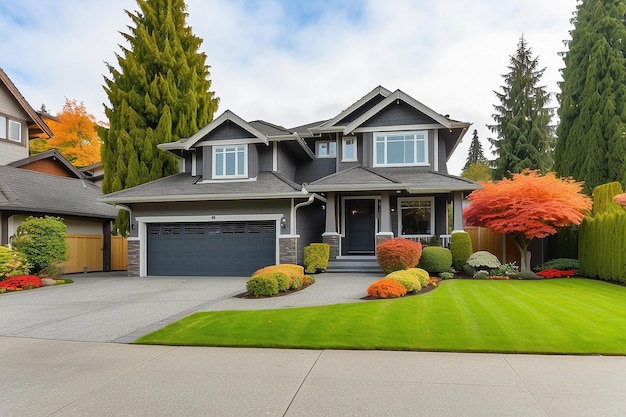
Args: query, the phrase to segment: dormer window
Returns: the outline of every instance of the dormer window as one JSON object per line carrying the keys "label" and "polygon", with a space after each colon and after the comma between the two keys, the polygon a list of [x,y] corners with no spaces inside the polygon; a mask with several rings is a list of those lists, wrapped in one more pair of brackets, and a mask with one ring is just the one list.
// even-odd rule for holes
{"label": "dormer window", "polygon": [[316,156],[319,158],[332,158],[336,157],[336,141],[316,141]]}
{"label": "dormer window", "polygon": [[213,179],[247,178],[247,145],[237,145],[235,146],[217,146],[213,147]]}
{"label": "dormer window", "polygon": [[427,153],[427,131],[418,131],[416,132],[398,132],[376,133],[374,136],[374,166],[380,167],[381,166],[416,166],[428,164]]}

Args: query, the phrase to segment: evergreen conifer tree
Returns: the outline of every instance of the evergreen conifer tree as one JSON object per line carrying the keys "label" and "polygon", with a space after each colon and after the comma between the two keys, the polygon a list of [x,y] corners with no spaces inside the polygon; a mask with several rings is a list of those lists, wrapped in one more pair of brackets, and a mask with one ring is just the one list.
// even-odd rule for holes
{"label": "evergreen conifer tree", "polygon": [[588,195],[596,186],[616,180],[626,186],[626,25],[625,21],[626,3],[622,1],[585,0],[579,4],[573,20],[574,28],[571,32],[572,39],[567,42],[568,50],[564,55],[564,65],[558,114],[560,119],[555,150],[555,171],[561,176],[574,178],[585,183],[584,188]]}
{"label": "evergreen conifer tree", "polygon": [[487,164],[488,162],[487,158],[484,155],[482,145],[479,140],[476,128],[473,133],[472,141],[469,148],[467,158],[463,170],[467,170],[471,164],[478,163]]}
{"label": "evergreen conifer tree", "polygon": [[[104,77],[106,93],[110,102],[110,107],[105,105],[105,112],[111,127],[100,132],[103,142],[101,154],[105,169],[103,192],[108,193],[128,188],[178,172],[178,162],[175,157],[155,148],[160,143],[171,142],[192,135],[212,120],[219,101],[210,90],[209,68],[206,64],[206,54],[198,52],[202,40],[194,35],[186,22],[187,14],[185,0],[136,0],[139,10],[133,13],[125,10],[132,23],[122,35],[128,44],[117,57],[117,66],[106,63],[111,77]],[[127,212],[121,210],[114,228],[123,235],[128,232],[129,220]]]}
{"label": "evergreen conifer tree", "polygon": [[503,76],[505,83],[502,87],[501,92],[495,92],[500,103],[494,106],[495,112],[492,116],[496,124],[487,126],[498,136],[489,140],[498,158],[495,162],[494,179],[501,179],[509,176],[513,173],[518,173],[526,169],[537,169],[544,172],[551,168],[551,147],[553,140],[551,122],[553,110],[547,107],[550,97],[544,86],[538,85],[546,68],[538,69],[539,62],[537,58],[532,58],[532,52],[522,35],[519,42],[517,52],[510,58],[509,72]]}

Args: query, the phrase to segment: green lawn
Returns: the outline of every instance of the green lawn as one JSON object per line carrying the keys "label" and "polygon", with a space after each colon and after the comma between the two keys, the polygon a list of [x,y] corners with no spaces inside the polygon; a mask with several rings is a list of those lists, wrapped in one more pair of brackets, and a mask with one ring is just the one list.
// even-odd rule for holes
{"label": "green lawn", "polygon": [[228,311],[197,313],[139,339],[135,343],[143,344],[330,349],[365,349],[490,352],[593,354],[626,354],[626,287],[593,280],[571,278],[536,281],[451,280],[440,283],[439,288],[426,294],[390,300],[382,300],[316,307],[254,311]]}

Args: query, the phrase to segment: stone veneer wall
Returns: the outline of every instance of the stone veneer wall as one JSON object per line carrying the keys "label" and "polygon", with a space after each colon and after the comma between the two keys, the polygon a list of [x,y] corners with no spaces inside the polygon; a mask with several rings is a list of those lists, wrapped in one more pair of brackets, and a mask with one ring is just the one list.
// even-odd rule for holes
{"label": "stone veneer wall", "polygon": [[386,240],[391,239],[394,237],[393,233],[378,233],[376,236],[376,246],[377,248],[379,244]]}
{"label": "stone veneer wall", "polygon": [[140,240],[128,240],[127,257],[128,255],[127,272],[128,276],[136,277],[140,276]]}
{"label": "stone veneer wall", "polygon": [[294,236],[282,237],[282,235],[279,239],[279,262],[282,264],[297,264],[297,249],[298,237]]}
{"label": "stone veneer wall", "polygon": [[339,255],[340,235],[335,233],[331,234],[322,234],[322,241],[330,246],[330,260],[335,260]]}

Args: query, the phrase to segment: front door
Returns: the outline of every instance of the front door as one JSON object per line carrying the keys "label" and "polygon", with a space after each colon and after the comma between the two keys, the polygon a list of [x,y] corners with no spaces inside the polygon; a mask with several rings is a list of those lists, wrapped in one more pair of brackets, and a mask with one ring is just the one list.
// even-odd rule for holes
{"label": "front door", "polygon": [[376,200],[372,199],[347,199],[345,202],[345,213],[346,225],[345,233],[347,249],[347,254],[374,254],[375,250],[375,238]]}

